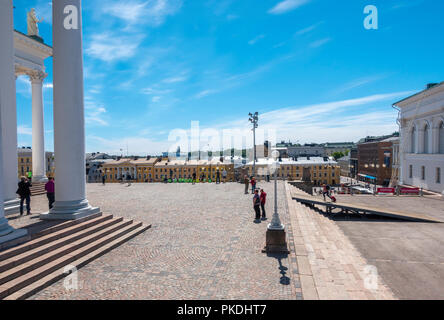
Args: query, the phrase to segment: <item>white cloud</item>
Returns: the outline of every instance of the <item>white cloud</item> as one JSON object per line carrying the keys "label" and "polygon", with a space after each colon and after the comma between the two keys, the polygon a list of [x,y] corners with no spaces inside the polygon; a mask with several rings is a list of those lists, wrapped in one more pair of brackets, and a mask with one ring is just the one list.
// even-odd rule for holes
{"label": "white cloud", "polygon": [[385,75],[378,75],[365,77],[357,79],[354,80],[346,84],[335,90],[335,93],[342,93],[368,84],[382,79],[386,77],[387,75],[383,74]]}
{"label": "white cloud", "polygon": [[320,22],[315,24],[300,30],[297,32],[295,33],[298,35],[302,35],[310,32],[317,28],[319,25],[323,23],[324,22]]}
{"label": "white cloud", "polygon": [[152,102],[155,103],[159,101],[160,101],[161,97],[159,96],[155,96],[152,98]]}
{"label": "white cloud", "polygon": [[[259,115],[259,129],[264,130],[275,130],[278,140],[290,139],[294,142],[298,141],[302,143],[315,142],[319,143],[329,141],[356,141],[368,135],[375,135],[390,134],[398,129],[396,122],[397,112],[391,108],[391,102],[398,98],[411,95],[413,91],[374,95],[353,99],[316,104],[299,107],[282,108]],[[217,130],[225,129],[242,130],[250,128],[250,123],[245,119],[236,119],[226,124],[217,123],[212,126]],[[376,111],[371,109],[376,103],[387,103],[387,111]],[[358,112],[361,110],[368,110],[368,112]]]}
{"label": "white cloud", "polygon": [[275,6],[271,9],[269,11],[270,14],[281,14],[294,10],[303,5],[307,4],[311,0],[285,0],[280,2]]}
{"label": "white cloud", "polygon": [[97,136],[88,136],[87,143],[87,150],[92,151],[97,150],[108,153],[117,155],[123,153],[119,150],[123,149],[124,156],[126,155],[128,146],[128,151],[130,155],[146,156],[147,155],[160,155],[162,152],[167,151],[172,142],[165,141],[156,141],[146,138],[138,136],[134,137],[112,138],[105,138]]}
{"label": "white cloud", "polygon": [[326,44],[332,40],[331,38],[326,38],[322,39],[315,41],[311,43],[310,42],[310,47],[313,48],[317,48],[322,46]]}
{"label": "white cloud", "polygon": [[30,128],[25,125],[19,125],[17,128],[17,133],[20,135],[32,135],[32,128]]}
{"label": "white cloud", "polygon": [[104,105],[101,104],[94,101],[89,97],[85,97],[85,120],[86,124],[103,126],[107,126],[110,124],[104,119],[104,115],[105,115],[107,111]]}
{"label": "white cloud", "polygon": [[198,99],[200,99],[212,94],[216,93],[217,91],[218,90],[209,89],[208,90],[204,90],[198,93],[195,97]]}
{"label": "white cloud", "polygon": [[183,82],[189,79],[188,78],[187,76],[177,76],[175,77],[168,78],[163,80],[164,83],[170,83],[168,84],[174,83]]}
{"label": "white cloud", "polygon": [[108,62],[112,62],[116,60],[122,60],[130,58],[134,56],[144,37],[143,35],[122,36],[118,36],[115,34],[107,33],[105,34],[97,34],[93,35],[85,52],[85,53],[94,58],[102,60]]}
{"label": "white cloud", "polygon": [[139,24],[157,26],[163,24],[167,16],[173,15],[178,12],[182,5],[182,0],[157,0],[139,1],[133,0],[131,1],[116,1],[104,7],[103,11],[108,14],[121,19],[130,25]]}
{"label": "white cloud", "polygon": [[259,35],[254,38],[248,42],[249,45],[253,45],[255,44],[262,39],[266,37],[264,36],[266,35],[262,34],[260,35]]}

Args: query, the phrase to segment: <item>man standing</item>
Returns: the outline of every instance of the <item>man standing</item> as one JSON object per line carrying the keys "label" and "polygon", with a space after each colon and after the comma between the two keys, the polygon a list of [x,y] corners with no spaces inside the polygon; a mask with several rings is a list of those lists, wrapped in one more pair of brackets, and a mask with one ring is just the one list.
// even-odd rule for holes
{"label": "man standing", "polygon": [[246,194],[248,194],[249,182],[248,176],[246,174],[244,177],[245,193]]}
{"label": "man standing", "polygon": [[261,189],[260,198],[261,207],[262,213],[262,220],[266,220],[266,213],[265,209],[266,199],[267,194],[265,193],[263,189]]}
{"label": "man standing", "polygon": [[250,184],[251,183],[252,189],[252,193],[253,195],[256,189],[256,180],[254,176],[251,178]]}
{"label": "man standing", "polygon": [[254,191],[253,204],[255,212],[255,220],[260,220],[260,206],[261,202],[260,197],[257,189]]}
{"label": "man standing", "polygon": [[103,174],[102,179],[102,184],[105,185],[106,178],[105,174]]}
{"label": "man standing", "polygon": [[31,194],[30,188],[32,185],[27,178],[23,176],[18,184],[18,188],[16,192],[20,197],[20,215],[23,215],[23,209],[24,201],[26,200],[27,215],[31,214],[30,202],[30,198]]}
{"label": "man standing", "polygon": [[194,185],[196,182],[196,172],[193,172],[192,177],[192,184]]}
{"label": "man standing", "polygon": [[221,171],[217,170],[216,175],[216,184],[220,184],[220,172]]}
{"label": "man standing", "polygon": [[226,181],[227,175],[227,171],[224,169],[222,173],[223,183],[227,182]]}
{"label": "man standing", "polygon": [[51,209],[53,208],[53,204],[55,201],[55,188],[54,179],[51,177],[49,177],[49,179],[47,183],[45,185],[45,189],[47,193],[47,197],[49,202],[49,209]]}

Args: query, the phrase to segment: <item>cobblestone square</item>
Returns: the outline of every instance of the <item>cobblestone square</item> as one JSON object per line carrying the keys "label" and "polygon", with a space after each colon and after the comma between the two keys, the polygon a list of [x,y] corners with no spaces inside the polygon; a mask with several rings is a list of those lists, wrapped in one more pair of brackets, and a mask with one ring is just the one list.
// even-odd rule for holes
{"label": "cobblestone square", "polygon": [[[244,185],[235,183],[221,184],[134,184],[129,187],[125,184],[88,184],[88,198],[91,204],[100,207],[103,212],[152,224],[151,229],[91,263],[78,271],[80,289],[68,291],[63,287],[63,280],[34,295],[31,299],[252,299],[301,299],[301,291],[295,263],[285,256],[271,257],[261,253],[265,240],[265,233],[273,211],[273,183],[263,183],[259,186],[264,188],[268,194],[267,213],[269,220],[256,224],[252,207],[252,194],[244,195]],[[282,221],[290,228],[284,186],[279,183],[279,209]],[[47,211],[46,197],[41,196],[32,198],[33,213]],[[22,218],[12,222],[16,227],[30,218]]]}

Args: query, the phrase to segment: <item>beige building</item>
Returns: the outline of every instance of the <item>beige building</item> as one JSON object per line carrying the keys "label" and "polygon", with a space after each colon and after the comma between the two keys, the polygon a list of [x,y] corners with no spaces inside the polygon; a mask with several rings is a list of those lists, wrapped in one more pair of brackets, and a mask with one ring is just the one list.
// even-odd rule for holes
{"label": "beige building", "polygon": [[[279,163],[279,167],[277,173],[277,178],[281,180],[288,180],[292,181],[305,180],[309,180],[315,184],[330,184],[334,185],[340,183],[340,168],[338,163],[328,158],[316,157],[310,157],[306,158],[300,158],[296,161],[289,159],[284,159]],[[265,180],[269,174],[271,180],[273,177],[272,167],[273,161],[274,160],[265,158],[266,159],[259,159],[256,163],[256,170],[255,177],[259,180]],[[249,177],[253,175],[253,162],[251,162],[246,165]]]}

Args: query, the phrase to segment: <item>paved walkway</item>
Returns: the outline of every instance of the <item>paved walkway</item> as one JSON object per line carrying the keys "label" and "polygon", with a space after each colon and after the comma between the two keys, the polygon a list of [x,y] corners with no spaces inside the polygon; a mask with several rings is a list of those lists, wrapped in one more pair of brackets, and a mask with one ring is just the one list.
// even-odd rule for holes
{"label": "paved walkway", "polygon": [[[296,263],[288,256],[268,256],[260,252],[264,245],[266,228],[271,219],[273,199],[271,183],[260,185],[268,191],[268,208],[269,221],[257,224],[253,223],[252,194],[244,195],[244,185],[231,183],[218,185],[212,184],[187,185],[177,184],[134,184],[130,187],[118,184],[98,185],[88,184],[88,198],[93,205],[101,207],[103,212],[130,218],[152,224],[153,228],[79,270],[78,274],[81,287],[79,290],[66,291],[61,280],[30,299],[283,299],[303,299]],[[46,211],[46,200],[44,196],[33,198],[33,212]],[[279,208],[283,222],[287,224],[289,220],[286,197],[279,199]],[[29,218],[13,220],[14,225],[24,224]],[[284,185],[279,183],[279,194],[284,195]]]}
{"label": "paved walkway", "polygon": [[289,200],[294,196],[304,193],[293,186],[287,184],[286,189],[292,227],[294,234],[294,241],[296,245],[296,255],[304,297],[310,299],[333,300],[343,300],[356,299],[363,300],[372,299],[384,300],[395,299],[389,288],[385,286],[381,278],[376,274],[377,270],[369,264],[334,222],[321,214],[295,201]]}

